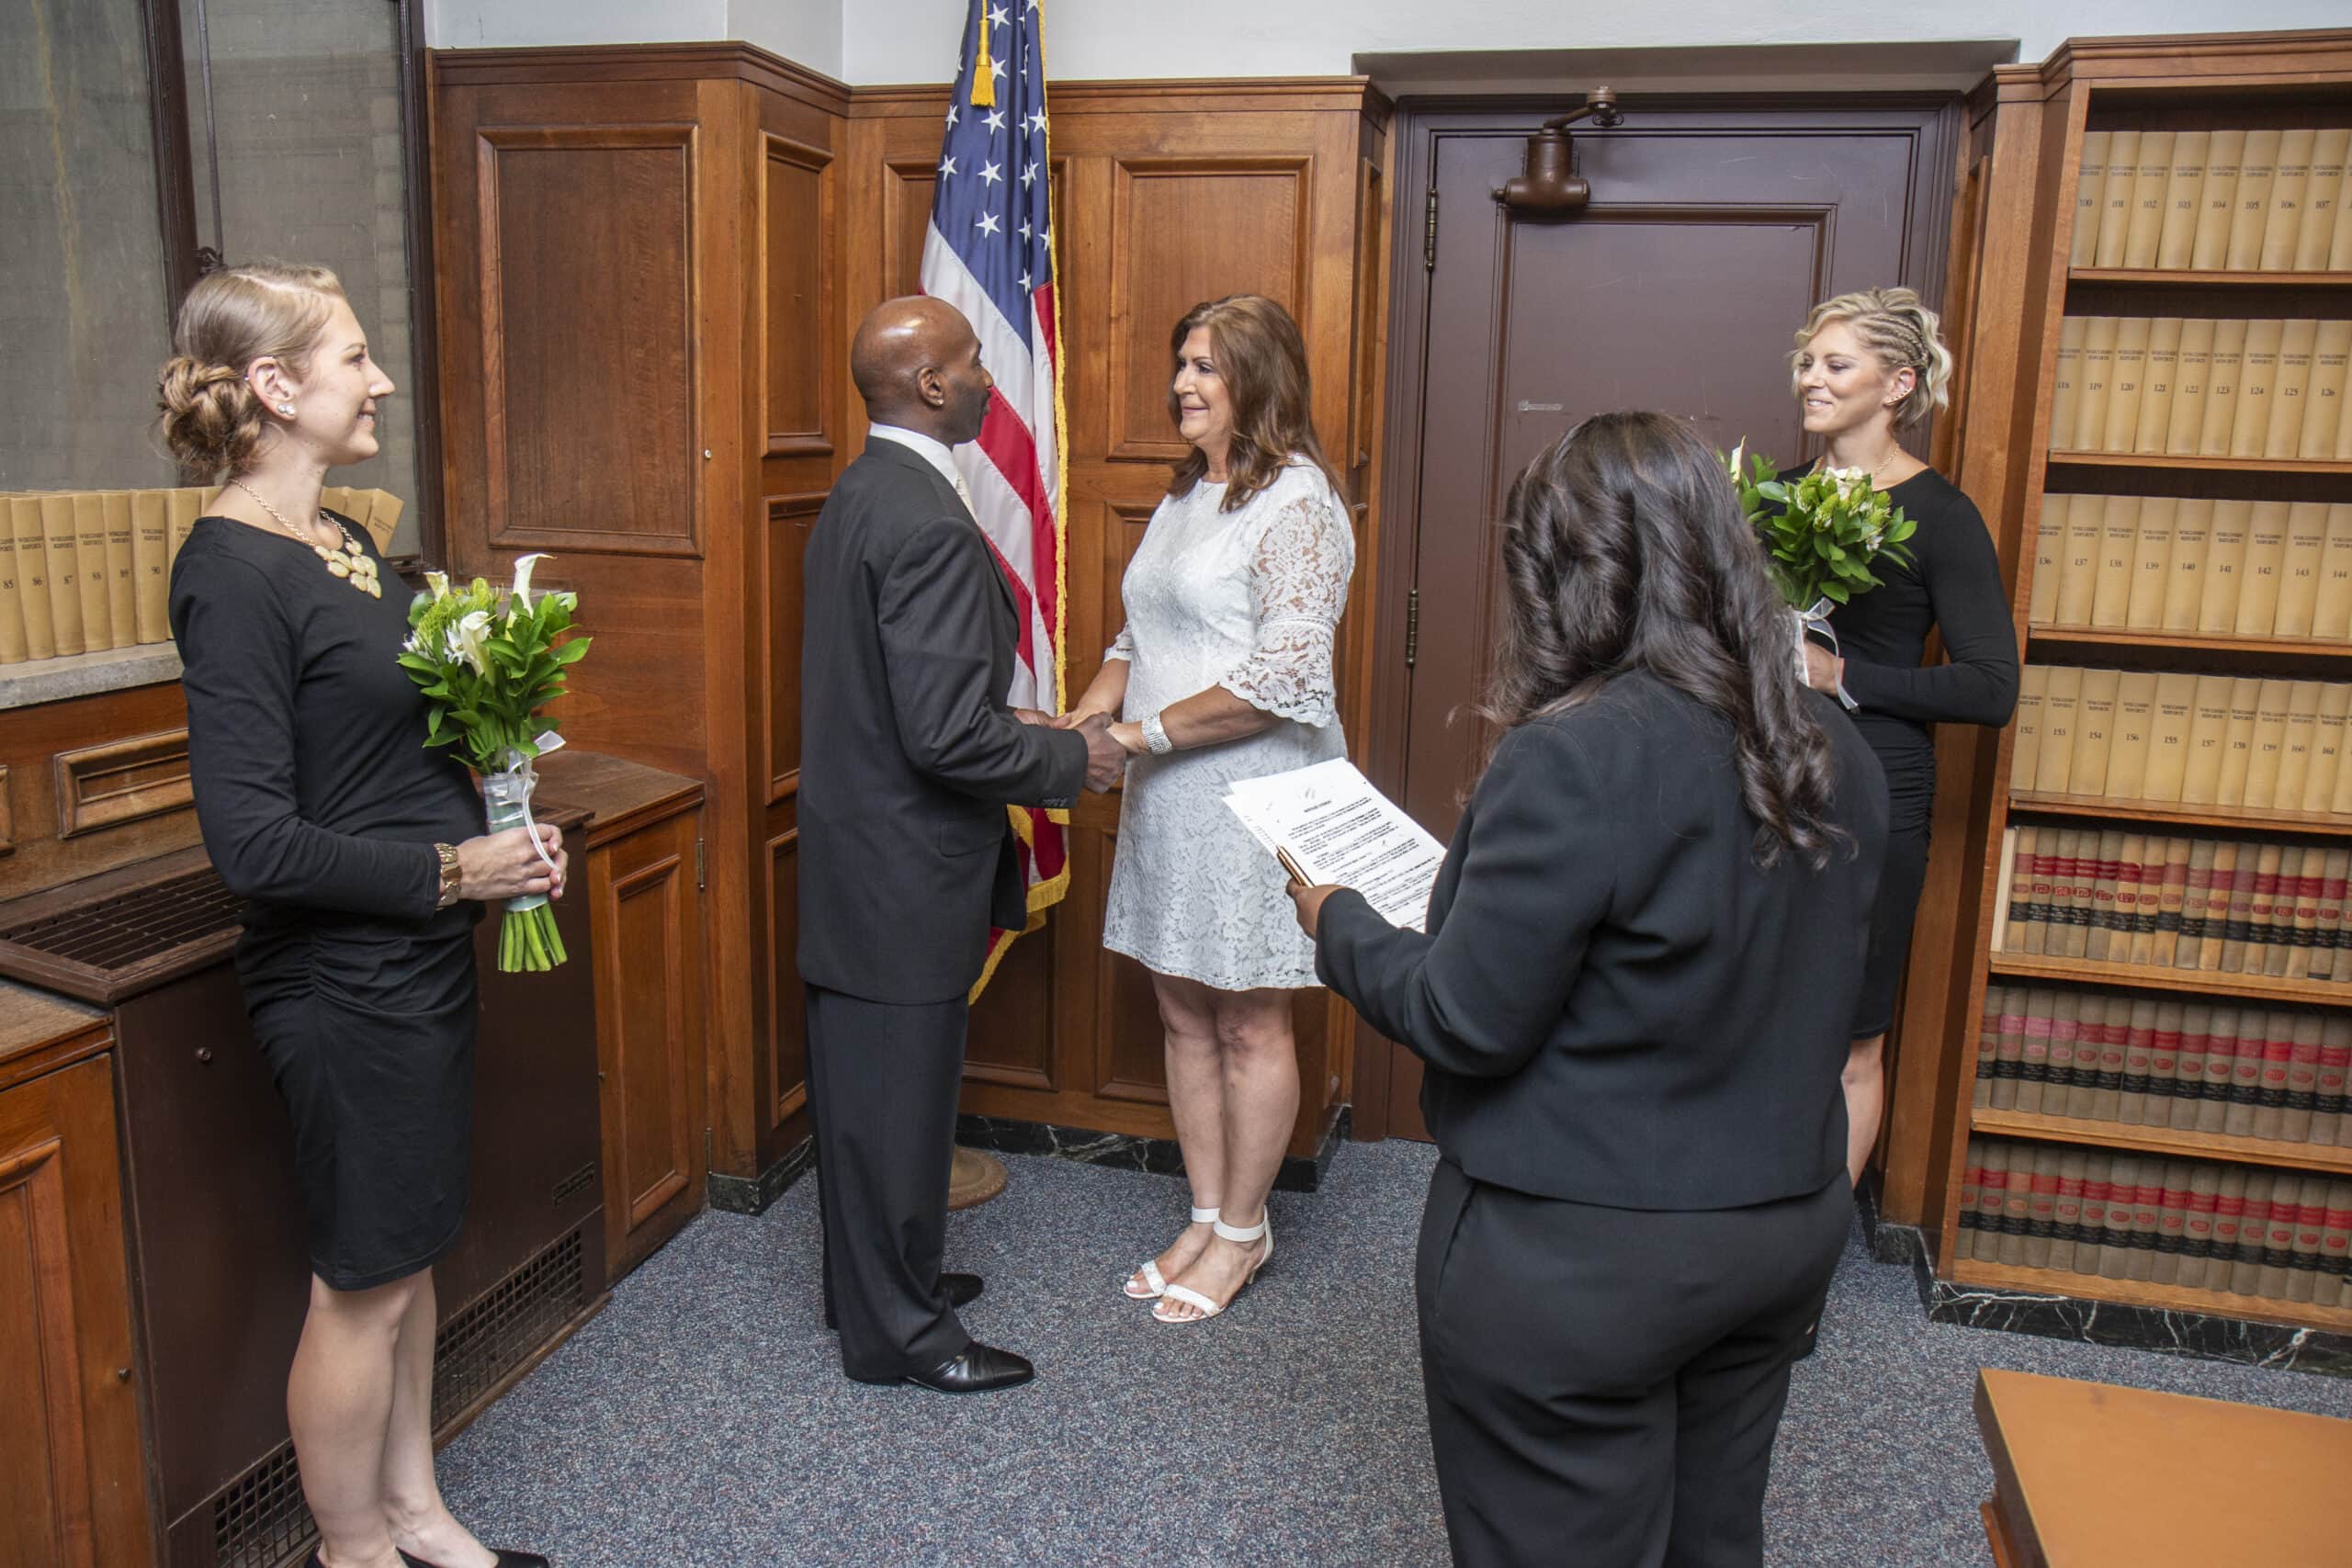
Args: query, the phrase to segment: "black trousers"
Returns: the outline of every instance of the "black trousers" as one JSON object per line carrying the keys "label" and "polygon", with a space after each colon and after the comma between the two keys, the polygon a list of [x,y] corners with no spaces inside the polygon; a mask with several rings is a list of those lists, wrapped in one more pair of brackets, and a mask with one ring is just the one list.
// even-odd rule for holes
{"label": "black trousers", "polygon": [[1740,1210],[1675,1213],[1634,1212],[1539,1198],[1477,1181],[1445,1159],[1433,1175],[1418,1251],[1417,1285],[1426,1393],[1440,1489],[1454,1562],[1465,1568],[1573,1564],[1577,1568],[1752,1568],[1762,1562],[1761,1506],[1792,1356],[1819,1314],[1849,1227],[1852,1203],[1843,1174],[1815,1194]]}
{"label": "black trousers", "polygon": [[824,1293],[837,1318],[844,1371],[854,1380],[886,1382],[933,1368],[962,1350],[969,1339],[940,1287],[955,1122],[967,1030],[966,1000],[911,1005],[884,1004],[810,986],[807,989],[808,1073],[823,1232]]}

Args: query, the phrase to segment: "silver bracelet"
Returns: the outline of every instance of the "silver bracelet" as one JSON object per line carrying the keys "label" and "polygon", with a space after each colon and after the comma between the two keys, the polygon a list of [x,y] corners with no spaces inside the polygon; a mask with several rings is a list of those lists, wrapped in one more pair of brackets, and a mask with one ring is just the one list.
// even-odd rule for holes
{"label": "silver bracelet", "polygon": [[1175,750],[1175,745],[1165,730],[1159,713],[1156,712],[1140,720],[1139,728],[1148,751],[1154,755],[1165,755]]}

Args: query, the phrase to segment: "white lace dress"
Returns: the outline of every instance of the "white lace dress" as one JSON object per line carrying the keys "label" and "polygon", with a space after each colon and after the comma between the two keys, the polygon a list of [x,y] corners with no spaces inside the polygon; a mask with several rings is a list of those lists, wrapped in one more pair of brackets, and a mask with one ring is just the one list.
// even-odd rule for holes
{"label": "white lace dress", "polygon": [[1202,482],[1186,496],[1162,500],[1122,581],[1126,625],[1107,655],[1131,663],[1122,717],[1134,722],[1216,684],[1278,718],[1270,728],[1232,742],[1133,759],[1126,773],[1103,943],[1155,970],[1228,990],[1315,986],[1314,947],[1297,926],[1281,867],[1246,831],[1222,800],[1229,782],[1289,770],[1347,754],[1333,688],[1333,643],[1353,565],[1353,538],[1344,507],[1315,464],[1295,457],[1275,480],[1236,513],[1220,512],[1227,486]]}

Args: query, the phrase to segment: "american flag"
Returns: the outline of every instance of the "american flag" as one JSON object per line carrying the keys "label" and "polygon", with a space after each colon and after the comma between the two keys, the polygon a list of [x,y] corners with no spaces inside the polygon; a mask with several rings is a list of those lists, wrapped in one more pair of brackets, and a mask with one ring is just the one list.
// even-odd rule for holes
{"label": "american flag", "polygon": [[[1046,102],[1040,0],[973,0],[967,20],[921,266],[921,288],[956,306],[971,322],[996,385],[979,439],[954,450],[977,520],[1010,581],[1022,625],[1010,704],[1061,711],[1065,545],[1062,406],[1050,213]],[[1030,930],[1067,891],[1066,813],[1014,807],[1011,813],[1023,846]],[[972,993],[976,998],[1017,931],[993,933],[987,969]]]}

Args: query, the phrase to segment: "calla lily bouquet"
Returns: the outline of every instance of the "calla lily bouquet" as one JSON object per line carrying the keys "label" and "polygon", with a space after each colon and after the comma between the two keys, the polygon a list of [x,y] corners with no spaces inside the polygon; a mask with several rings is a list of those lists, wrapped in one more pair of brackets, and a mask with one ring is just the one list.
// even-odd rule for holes
{"label": "calla lily bouquet", "polygon": [[1831,608],[1881,584],[1871,568],[1881,557],[1907,567],[1912,559],[1905,543],[1917,528],[1860,468],[1817,468],[1793,480],[1780,479],[1776,465],[1761,455],[1747,455],[1742,442],[1725,462],[1743,511],[1767,553],[1768,570],[1785,601],[1810,622],[1825,617]]}
{"label": "calla lily bouquet", "polygon": [[[528,801],[536,780],[531,759],[560,744],[557,722],[536,715],[565,692],[568,671],[588,652],[591,637],[557,640],[571,629],[578,596],[567,592],[530,596],[530,578],[539,554],[517,559],[512,582],[503,592],[477,577],[466,590],[454,589],[445,573],[427,573],[428,590],[416,595],[410,611],[411,634],[398,660],[430,701],[426,746],[454,746],[482,779],[488,827],[492,831],[532,824]],[[499,967],[502,971],[547,970],[568,960],[546,896],[533,895],[508,900],[501,931]]]}

